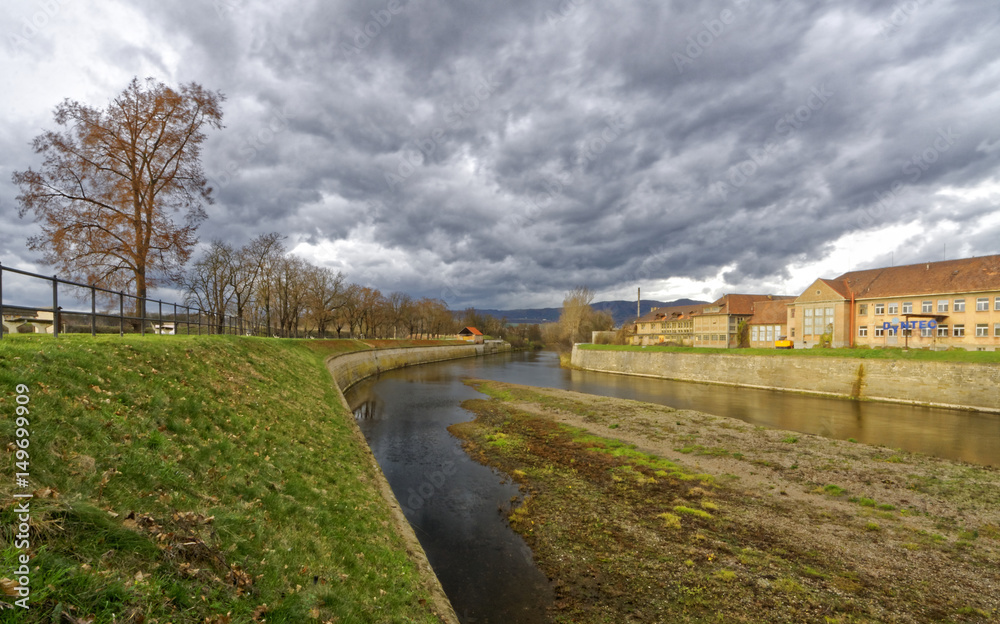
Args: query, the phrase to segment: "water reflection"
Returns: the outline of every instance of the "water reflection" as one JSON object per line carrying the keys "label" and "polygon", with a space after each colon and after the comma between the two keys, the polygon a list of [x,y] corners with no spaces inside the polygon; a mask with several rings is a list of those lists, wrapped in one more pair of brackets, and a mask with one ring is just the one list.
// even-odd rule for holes
{"label": "water reflection", "polygon": [[518,488],[503,475],[471,460],[445,427],[457,422],[469,420],[470,414],[458,406],[465,399],[480,396],[447,370],[432,370],[436,365],[427,368],[409,368],[360,383],[347,393],[348,401],[362,430],[461,621],[482,623],[545,622],[546,609],[554,597],[546,577],[535,567],[529,547],[505,522],[513,498],[519,498]]}

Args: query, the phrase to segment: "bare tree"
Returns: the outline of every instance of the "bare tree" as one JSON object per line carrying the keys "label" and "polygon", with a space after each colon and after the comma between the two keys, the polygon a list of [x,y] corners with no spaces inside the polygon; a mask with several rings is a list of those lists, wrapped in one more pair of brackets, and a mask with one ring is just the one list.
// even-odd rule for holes
{"label": "bare tree", "polygon": [[[233,295],[237,315],[241,323],[247,316],[261,283],[269,274],[269,270],[285,252],[282,242],[284,237],[277,233],[260,234],[238,251],[236,260],[237,266],[233,278]],[[266,323],[270,325],[268,317]]]}
{"label": "bare tree", "polygon": [[560,331],[561,342],[567,346],[571,346],[575,342],[581,341],[583,327],[592,312],[590,306],[594,297],[594,292],[585,286],[578,286],[566,294],[558,323]]}
{"label": "bare tree", "polygon": [[338,312],[346,303],[346,294],[345,277],[342,272],[336,272],[328,268],[312,267],[306,273],[306,318],[313,325],[320,336],[324,336],[330,326],[335,324],[338,316]]}
{"label": "bare tree", "polygon": [[[176,90],[152,79],[134,80],[103,111],[68,99],[56,107],[54,121],[67,129],[63,132],[46,131],[33,141],[34,151],[44,157],[41,169],[14,172],[11,180],[21,188],[19,216],[32,212],[43,233],[28,240],[29,249],[44,251],[44,260],[73,278],[115,289],[130,290],[142,299],[161,277],[176,281],[196,242],[195,231],[206,215],[203,205],[212,202],[200,160],[201,145],[205,138],[204,127],[221,128],[223,95],[190,82]],[[137,311],[144,315],[144,302],[140,298]]]}
{"label": "bare tree", "polygon": [[235,274],[237,270],[237,252],[228,244],[217,239],[212,241],[210,248],[188,271],[182,281],[185,288],[188,302],[211,314],[214,320],[218,334],[224,332],[225,316],[235,296],[235,292],[233,287]]}

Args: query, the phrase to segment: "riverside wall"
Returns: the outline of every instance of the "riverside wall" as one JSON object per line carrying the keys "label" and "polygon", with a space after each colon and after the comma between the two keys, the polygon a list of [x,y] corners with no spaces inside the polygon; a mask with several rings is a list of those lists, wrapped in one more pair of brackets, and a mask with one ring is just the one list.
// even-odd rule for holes
{"label": "riverside wall", "polygon": [[[351,411],[344,394],[347,389],[365,378],[390,370],[421,364],[491,354],[510,350],[510,344],[499,344],[495,343],[446,346],[375,349],[332,356],[325,361],[338,389],[340,400],[347,412]],[[410,524],[406,519],[398,502],[360,430],[355,424],[353,430],[363,449],[367,450],[366,458],[374,467],[379,489],[390,508],[396,530],[406,545],[407,550],[417,567],[431,596],[436,612],[446,624],[459,624],[459,620]]]}
{"label": "riverside wall", "polygon": [[918,404],[979,411],[1000,412],[1000,365],[970,363],[825,357],[780,356],[759,356],[724,354],[591,350],[574,347],[571,358],[572,365],[581,369],[621,374],[769,389],[872,400]]}

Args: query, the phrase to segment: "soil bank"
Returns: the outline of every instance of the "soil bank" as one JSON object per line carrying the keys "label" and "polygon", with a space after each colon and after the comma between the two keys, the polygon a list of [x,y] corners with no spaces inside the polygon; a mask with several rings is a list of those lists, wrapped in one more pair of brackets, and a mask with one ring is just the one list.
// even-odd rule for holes
{"label": "soil bank", "polygon": [[472,457],[501,469],[521,484],[528,495],[525,504],[505,511],[513,528],[523,535],[556,588],[557,602],[551,614],[552,622],[816,622],[825,624],[855,622],[1000,622],[1000,470],[902,452],[897,450],[753,426],[738,420],[632,401],[492,382],[468,382],[495,398],[466,402],[477,420],[452,426]]}

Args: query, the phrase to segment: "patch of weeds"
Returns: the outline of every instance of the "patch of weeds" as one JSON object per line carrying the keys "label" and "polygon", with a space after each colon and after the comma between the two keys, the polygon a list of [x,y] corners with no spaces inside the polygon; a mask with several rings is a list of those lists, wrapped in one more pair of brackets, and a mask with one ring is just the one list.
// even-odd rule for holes
{"label": "patch of weeds", "polygon": [[615,429],[619,428],[620,424],[618,423],[611,423],[613,424],[609,424],[608,427],[610,429]]}
{"label": "patch of weeds", "polygon": [[854,443],[858,443],[858,440],[852,437],[851,437],[846,440],[849,442]]}
{"label": "patch of weeds", "polygon": [[909,542],[907,543],[903,543],[902,546],[905,549],[912,551],[916,551],[921,549],[920,545],[916,543]]}
{"label": "patch of weeds", "polygon": [[824,579],[828,578],[828,575],[807,565],[803,567],[803,573],[807,576],[815,578]]}
{"label": "patch of weeds", "polygon": [[844,495],[847,491],[837,485],[829,484],[824,486],[822,491],[827,494],[831,496],[838,497]]}
{"label": "patch of weeds", "polygon": [[1000,526],[988,524],[980,528],[981,534],[986,537],[991,539],[1000,541]]}
{"label": "patch of weeds", "polygon": [[782,577],[773,582],[773,586],[777,589],[783,592],[793,594],[800,594],[805,592],[805,589],[798,582],[791,578],[787,577]]}
{"label": "patch of weeds", "polygon": [[881,503],[876,506],[878,510],[888,511],[892,511],[896,509],[894,505],[886,503]]}
{"label": "patch of weeds", "polygon": [[982,609],[977,608],[969,606],[958,608],[957,613],[958,615],[969,616],[977,616],[985,618],[989,618],[991,617],[990,613]]}
{"label": "patch of weeds", "polygon": [[710,501],[703,500],[700,504],[702,508],[711,511],[718,511],[719,507],[714,503]]}
{"label": "patch of weeds", "polygon": [[791,435],[784,437],[780,442],[792,444],[799,442],[799,438],[798,437],[793,435]]}
{"label": "patch of weeds", "polygon": [[695,509],[684,506],[676,506],[672,509],[676,512],[680,514],[684,514],[706,519],[710,519],[713,517],[707,512],[699,509]]}
{"label": "patch of weeds", "polygon": [[965,529],[959,531],[958,535],[958,539],[970,541],[978,539],[979,535],[979,531],[974,529],[972,530]]}
{"label": "patch of weeds", "polygon": [[663,520],[663,524],[665,528],[670,529],[681,529],[681,524],[680,517],[674,514],[667,512],[660,514],[657,517]]}
{"label": "patch of weeds", "polygon": [[864,530],[871,532],[877,532],[881,530],[881,527],[876,523],[871,521],[865,524]]}
{"label": "patch of weeds", "polygon": [[730,570],[723,569],[715,572],[713,575],[714,578],[720,581],[727,582],[731,582],[736,580],[737,576],[735,572]]}

